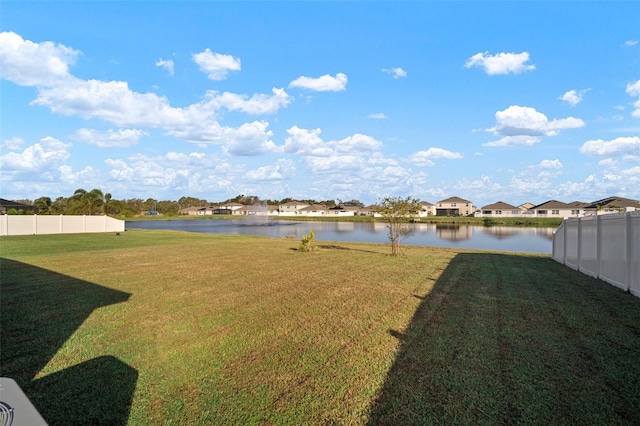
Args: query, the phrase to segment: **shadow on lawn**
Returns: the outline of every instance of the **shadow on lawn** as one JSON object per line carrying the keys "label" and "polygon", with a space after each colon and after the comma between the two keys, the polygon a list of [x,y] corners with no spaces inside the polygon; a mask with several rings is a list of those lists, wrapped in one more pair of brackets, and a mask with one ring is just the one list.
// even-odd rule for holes
{"label": "shadow on lawn", "polygon": [[423,298],[406,331],[389,330],[401,343],[397,356],[370,410],[368,425],[469,424],[640,424],[640,366],[637,355],[640,351],[640,300],[605,283],[585,276],[544,257],[483,253],[459,253],[446,267],[430,293]]}
{"label": "shadow on lawn", "polygon": [[38,379],[34,378],[55,355],[62,346],[95,309],[128,300],[129,294],[104,287],[13,260],[0,259],[0,267],[2,271],[0,307],[0,375],[16,380],[46,421],[50,424],[126,424],[138,374],[136,370],[112,356],[101,356]]}

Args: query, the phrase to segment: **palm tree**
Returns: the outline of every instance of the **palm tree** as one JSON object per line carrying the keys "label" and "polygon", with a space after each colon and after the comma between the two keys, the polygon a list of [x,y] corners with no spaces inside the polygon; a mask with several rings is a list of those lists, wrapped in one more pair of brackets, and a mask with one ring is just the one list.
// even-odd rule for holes
{"label": "palm tree", "polygon": [[122,203],[120,201],[113,199],[111,193],[107,193],[102,196],[100,201],[101,205],[102,213],[106,215],[110,213],[116,214],[120,211],[122,207]]}
{"label": "palm tree", "polygon": [[39,208],[38,209],[38,213],[41,214],[51,214],[52,212],[52,201],[50,197],[40,197],[34,201],[34,205]]}
{"label": "palm tree", "polygon": [[81,205],[81,211],[85,214],[91,215],[94,210],[99,206],[101,206],[104,199],[104,193],[99,189],[92,189],[91,191],[87,191],[81,188],[75,191],[72,199],[79,201]]}

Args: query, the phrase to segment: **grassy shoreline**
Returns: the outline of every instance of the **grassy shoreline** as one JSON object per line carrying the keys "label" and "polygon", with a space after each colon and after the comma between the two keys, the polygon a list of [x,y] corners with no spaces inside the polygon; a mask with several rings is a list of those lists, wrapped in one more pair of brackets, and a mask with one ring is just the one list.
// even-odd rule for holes
{"label": "grassy shoreline", "polygon": [[136,230],[123,233],[1,237],[1,294],[0,375],[15,378],[50,424],[372,424],[637,424],[640,420],[640,323],[640,299],[571,270],[542,255],[406,246],[401,257],[391,257],[387,245],[324,241],[314,253],[298,252],[298,240]]}

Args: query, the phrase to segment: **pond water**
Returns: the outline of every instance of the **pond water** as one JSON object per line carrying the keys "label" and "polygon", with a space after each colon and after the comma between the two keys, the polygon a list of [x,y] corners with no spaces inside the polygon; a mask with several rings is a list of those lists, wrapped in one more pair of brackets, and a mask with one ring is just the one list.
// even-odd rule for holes
{"label": "pond water", "polygon": [[[381,222],[335,222],[295,221],[257,218],[242,220],[218,219],[214,220],[161,220],[126,222],[126,229],[162,229],[215,234],[242,234],[281,238],[289,237],[299,239],[313,230],[315,234],[315,240],[328,241],[388,243],[386,224]],[[552,247],[552,236],[555,228],[540,228],[496,226],[488,227],[469,225],[429,224],[411,224],[414,233],[403,240],[401,244],[521,252],[544,253],[550,254]]]}

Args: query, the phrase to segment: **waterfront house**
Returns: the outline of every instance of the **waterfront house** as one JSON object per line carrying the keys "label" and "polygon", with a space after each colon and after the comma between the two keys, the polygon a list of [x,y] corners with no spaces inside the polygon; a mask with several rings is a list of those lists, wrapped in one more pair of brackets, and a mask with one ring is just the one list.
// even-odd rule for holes
{"label": "waterfront house", "polygon": [[294,215],[298,214],[298,210],[302,209],[309,206],[310,204],[302,202],[294,201],[293,201],[278,205],[279,213],[281,215]]}
{"label": "waterfront house", "polygon": [[420,202],[421,208],[419,215],[420,217],[431,216],[435,216],[436,214],[436,205],[428,202],[426,201],[422,201]]}
{"label": "waterfront house", "polygon": [[574,212],[577,210],[568,204],[560,201],[554,200],[550,200],[535,206],[530,209],[535,214],[531,217],[540,218],[565,218],[574,217],[579,215]]}
{"label": "waterfront house", "polygon": [[476,209],[472,202],[468,200],[463,199],[459,197],[452,197],[436,202],[436,216],[468,216],[473,214]]}
{"label": "waterfront house", "polygon": [[355,216],[358,211],[358,207],[350,205],[338,205],[328,209],[328,214],[332,216]]}
{"label": "waterfront house", "polygon": [[297,214],[301,215],[310,216],[323,216],[328,214],[329,210],[327,206],[320,204],[313,204],[297,210]]}
{"label": "waterfront house", "polygon": [[507,217],[520,217],[523,211],[517,207],[502,201],[498,201],[498,202],[481,207],[481,209],[475,213],[475,217],[494,217],[498,218]]}

